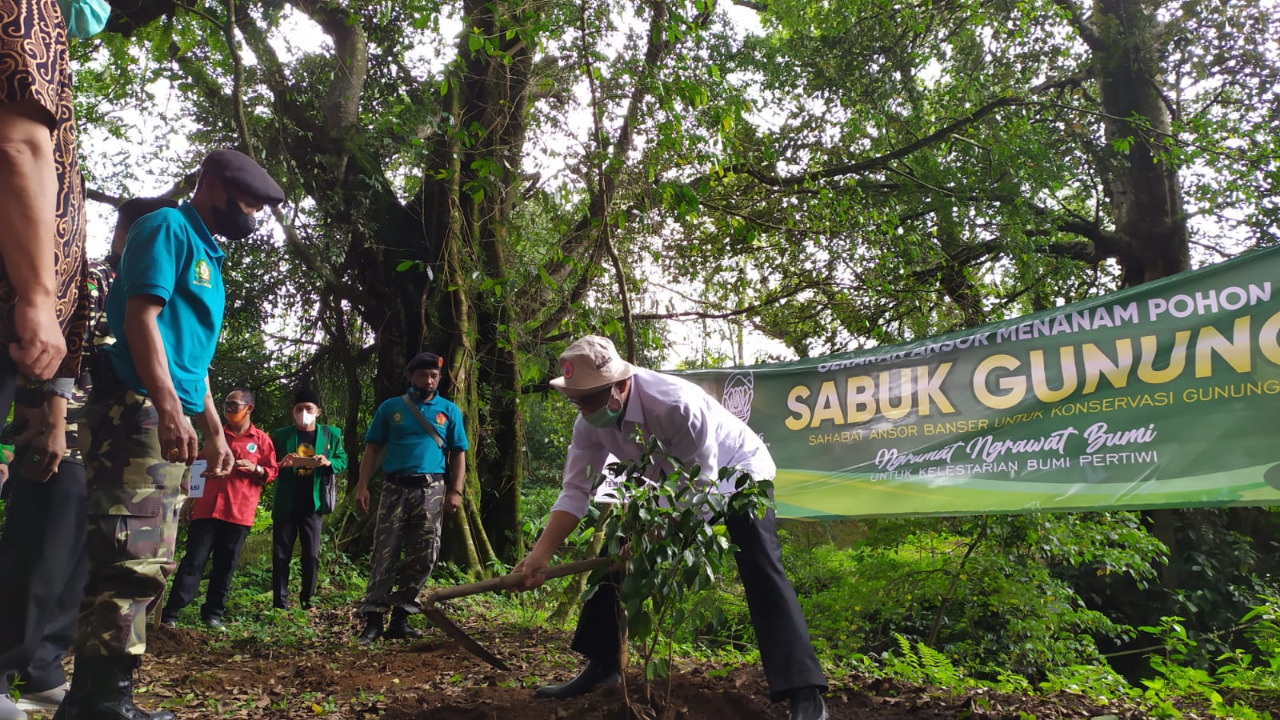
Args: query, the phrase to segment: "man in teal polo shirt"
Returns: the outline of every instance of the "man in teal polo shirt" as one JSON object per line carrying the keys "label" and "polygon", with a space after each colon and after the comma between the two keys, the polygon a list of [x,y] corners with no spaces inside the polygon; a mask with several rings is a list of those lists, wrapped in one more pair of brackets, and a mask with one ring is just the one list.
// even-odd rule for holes
{"label": "man in teal polo shirt", "polygon": [[144,713],[133,704],[132,675],[144,653],[146,613],[164,589],[172,568],[178,516],[190,465],[199,455],[199,441],[191,420],[194,416],[204,434],[209,476],[228,475],[236,461],[226,441],[207,378],[221,326],[225,301],[221,270],[224,255],[213,234],[239,241],[254,232],[262,206],[284,201],[282,189],[251,158],[231,150],[217,150],[205,159],[196,191],[189,202],[145,215],[131,228],[107,304],[108,323],[117,342],[103,349],[92,372],[95,384],[86,407],[80,443],[86,459],[89,575],[74,644],[76,660],[71,687],[56,716],[60,720],[172,719],[171,712]]}
{"label": "man in teal polo shirt", "polygon": [[376,518],[371,572],[366,595],[358,611],[365,616],[365,626],[358,640],[365,645],[383,636],[383,615],[390,609],[393,615],[384,635],[391,639],[421,636],[421,632],[408,626],[408,617],[421,611],[418,599],[438,555],[442,512],[456,512],[461,506],[465,483],[465,453],[469,445],[458,406],[437,394],[443,366],[442,357],[426,351],[414,357],[405,369],[412,386],[405,395],[384,401],[377,410],[365,437],[366,447],[361,460],[356,502],[361,512],[368,513],[370,502],[369,483],[378,468],[378,458],[386,451],[380,467],[386,474]]}

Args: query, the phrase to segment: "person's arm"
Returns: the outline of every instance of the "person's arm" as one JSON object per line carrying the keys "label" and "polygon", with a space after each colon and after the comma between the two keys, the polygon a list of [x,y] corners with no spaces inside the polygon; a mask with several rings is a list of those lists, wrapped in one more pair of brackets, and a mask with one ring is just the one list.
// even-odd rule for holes
{"label": "person's arm", "polygon": [[51,129],[53,119],[47,109],[34,99],[0,103],[0,222],[5,227],[0,236],[0,254],[16,296],[13,312],[15,341],[9,344],[8,353],[22,374],[45,380],[53,375],[67,352],[66,341],[56,317],[58,297],[56,269],[54,265],[56,234],[56,202],[58,188]]}
{"label": "person's arm", "polygon": [[259,448],[258,465],[258,472],[255,479],[264,485],[271,483],[278,477],[279,467],[276,459],[277,455],[273,440],[268,437],[264,437],[264,446]]}
{"label": "person's arm", "polygon": [[26,431],[14,440],[15,446],[27,446],[30,464],[23,468],[29,479],[46,482],[56,473],[67,449],[66,432],[67,399],[61,390],[52,390],[56,382],[60,388],[66,384],[51,380],[46,385],[45,404],[41,411],[28,416]]}
{"label": "person's arm", "polygon": [[567,454],[561,492],[548,517],[547,524],[532,550],[514,567],[513,572],[524,572],[521,588],[530,589],[544,583],[543,571],[559,547],[573,531],[590,506],[593,473],[599,473],[610,451],[600,442],[593,429],[579,417],[575,422],[572,438]]}
{"label": "person's arm", "polygon": [[[164,300],[155,295],[139,294],[127,299],[125,319],[125,335],[137,373],[159,417],[157,431],[164,460],[189,465],[198,457],[198,439],[174,388],[169,370],[167,356],[156,319],[164,306]],[[220,423],[214,414],[215,431],[210,439],[225,446]],[[212,397],[206,392],[206,412],[212,403]],[[211,469],[221,467],[214,464]]]}
{"label": "person's arm", "polygon": [[207,375],[205,381],[206,391],[203,398],[202,410],[195,418],[205,435],[205,456],[209,464],[209,476],[224,476],[230,473],[234,468],[236,460],[226,440],[224,431],[210,387]]}
{"label": "person's arm", "polygon": [[448,468],[450,475],[446,488],[443,506],[445,512],[452,513],[458,511],[462,506],[466,480],[466,451],[456,450],[451,453]]}
{"label": "person's arm", "polygon": [[544,572],[551,558],[559,547],[578,525],[580,518],[567,511],[553,509],[549,515],[547,524],[531,551],[513,568],[513,572],[525,574],[519,588],[530,589],[539,586],[545,581]]}
{"label": "person's arm", "polygon": [[348,457],[342,441],[342,437],[340,429],[335,426],[331,426],[332,432],[332,436],[328,443],[328,458],[333,474],[338,475],[346,471],[348,466]]}
{"label": "person's arm", "polygon": [[367,443],[363,452],[359,468],[359,478],[356,490],[356,504],[362,513],[368,513],[370,502],[370,494],[368,488],[369,483],[376,471],[381,458],[385,449],[383,445],[372,443]]}

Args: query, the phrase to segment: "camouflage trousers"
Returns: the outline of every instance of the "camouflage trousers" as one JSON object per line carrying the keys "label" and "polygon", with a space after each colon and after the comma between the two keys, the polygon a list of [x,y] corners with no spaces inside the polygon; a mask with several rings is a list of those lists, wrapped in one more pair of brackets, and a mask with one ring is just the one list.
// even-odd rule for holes
{"label": "camouflage trousers", "polygon": [[439,554],[442,511],[445,487],[442,477],[438,476],[428,487],[408,487],[388,482],[384,483],[377,513],[371,562],[371,572],[366,595],[359,609],[360,613],[384,613],[393,608],[399,608],[411,614],[418,614],[422,609],[418,599]]}
{"label": "camouflage trousers", "polygon": [[96,385],[86,406],[80,441],[87,472],[87,543],[90,573],[81,607],[74,646],[77,656],[106,656],[139,655],[145,652],[147,615],[163,592],[173,570],[178,514],[188,486],[189,468],[163,460],[157,431],[158,414],[150,400],[107,374]]}

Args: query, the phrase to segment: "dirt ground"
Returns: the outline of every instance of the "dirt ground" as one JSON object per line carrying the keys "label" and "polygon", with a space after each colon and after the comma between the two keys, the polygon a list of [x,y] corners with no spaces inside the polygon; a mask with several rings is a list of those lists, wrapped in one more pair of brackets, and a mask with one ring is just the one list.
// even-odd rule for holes
{"label": "dirt ground", "polygon": [[[140,674],[136,700],[145,709],[168,707],[181,719],[382,718],[389,720],[612,720],[625,717],[622,689],[616,686],[568,701],[535,699],[533,688],[573,676],[575,659],[567,650],[568,638],[563,631],[507,632],[502,629],[462,624],[474,637],[509,663],[512,670],[502,673],[473,658],[433,627],[419,641],[381,641],[371,648],[360,648],[353,639],[358,627],[347,613],[329,610],[280,621],[298,625],[299,636],[309,638],[290,647],[264,642],[241,631],[222,634],[189,628],[154,628],[149,634],[149,653]],[[898,686],[882,681],[834,677],[827,700],[832,720],[980,718],[1041,718],[1136,717],[1130,713],[1091,706],[1075,697],[1034,698],[975,695],[957,697],[941,690]],[[660,717],[666,719],[762,720],[787,718],[787,705],[769,703],[762,672],[757,667],[725,668],[707,665],[682,665],[670,682],[670,700]],[[627,678],[634,698],[641,694],[639,675],[633,673]],[[655,689],[665,693],[665,681]]]}

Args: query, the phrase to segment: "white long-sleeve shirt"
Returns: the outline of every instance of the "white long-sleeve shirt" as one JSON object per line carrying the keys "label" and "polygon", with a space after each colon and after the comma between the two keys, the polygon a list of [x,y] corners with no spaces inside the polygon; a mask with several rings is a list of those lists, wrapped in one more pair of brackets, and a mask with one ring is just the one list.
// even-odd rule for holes
{"label": "white long-sleeve shirt", "polygon": [[[776,466],[762,440],[749,426],[730,412],[698,386],[682,378],[638,368],[632,379],[629,399],[620,427],[598,428],[588,424],[580,414],[575,423],[566,460],[562,490],[552,510],[563,510],[580,519],[589,509],[593,480],[603,469],[611,454],[621,461],[639,460],[644,451],[644,441],[636,439],[638,431],[643,438],[657,437],[667,453],[687,466],[700,465],[702,480],[716,481],[721,469],[727,467],[747,473],[757,480],[772,479],[776,474]],[[726,494],[734,492],[731,476],[719,489]],[[670,472],[672,468],[664,457],[660,463],[661,469]],[[657,469],[651,467],[650,472],[656,479]]]}

